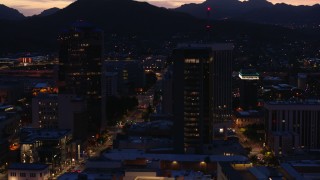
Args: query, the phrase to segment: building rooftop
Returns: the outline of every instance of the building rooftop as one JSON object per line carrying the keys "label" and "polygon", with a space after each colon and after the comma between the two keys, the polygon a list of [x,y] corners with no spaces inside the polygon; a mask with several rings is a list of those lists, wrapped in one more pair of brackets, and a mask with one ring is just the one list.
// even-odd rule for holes
{"label": "building rooftop", "polygon": [[136,144],[144,143],[142,144],[147,143],[172,143],[172,140],[167,138],[160,138],[144,137],[130,136],[128,139],[128,141],[132,143],[138,143]]}
{"label": "building rooftop", "polygon": [[277,90],[280,91],[284,91],[291,90],[296,87],[286,84],[279,84],[277,85],[273,85],[272,88]]}
{"label": "building rooftop", "polygon": [[234,45],[231,43],[220,43],[204,44],[188,43],[184,43],[182,44],[178,44],[177,48],[180,49],[204,49],[209,48],[216,51],[221,50],[232,50],[234,49]]}
{"label": "building rooftop", "polygon": [[302,106],[309,105],[319,105],[320,103],[320,99],[308,99],[306,100],[295,100],[279,101],[270,101],[265,103],[265,104],[274,105],[304,105]]}
{"label": "building rooftop", "polygon": [[21,130],[21,136],[20,141],[22,144],[26,144],[33,143],[36,141],[41,140],[58,140],[62,138],[67,135],[71,134],[71,130],[45,129],[29,128],[25,128]]}
{"label": "building rooftop", "polygon": [[218,164],[221,166],[222,171],[226,177],[230,180],[241,180],[243,179],[239,172],[233,168],[230,164],[231,163],[227,163],[223,162]]}
{"label": "building rooftop", "polygon": [[112,175],[110,174],[97,173],[95,174],[90,174],[80,173],[82,174],[76,173],[65,173],[58,177],[58,180],[77,180],[82,177],[83,178],[90,180],[101,179],[112,179]]}
{"label": "building rooftop", "polygon": [[263,112],[261,111],[253,110],[250,110],[246,111],[237,111],[234,113],[236,117],[263,117]]}
{"label": "building rooftop", "polygon": [[49,87],[48,83],[37,83],[35,86],[35,88],[44,88]]}
{"label": "building rooftop", "polygon": [[158,121],[145,122],[134,124],[129,128],[132,130],[146,130],[152,128],[152,129],[163,130],[170,130],[173,126],[173,122],[171,121],[162,120],[158,120]]}
{"label": "building rooftop", "polygon": [[208,155],[186,154],[157,154],[145,153],[145,152],[141,150],[131,149],[120,149],[118,150],[111,150],[103,154],[104,157],[111,160],[134,160],[138,158],[145,158],[152,161],[153,160],[162,160],[171,161],[192,162],[200,162],[202,161],[209,156],[211,161],[214,162],[245,162],[248,160],[247,157],[239,155],[230,156],[216,155]]}
{"label": "building rooftop", "polygon": [[190,179],[195,180],[193,179],[201,180],[212,179],[210,178],[205,176],[204,173],[203,173],[199,171],[195,171],[179,170],[181,171],[177,170],[173,170],[172,172],[171,170],[171,176],[174,177],[184,177],[185,180],[189,180]]}
{"label": "building rooftop", "polygon": [[241,69],[239,73],[239,75],[240,79],[247,80],[259,80],[259,73],[257,73],[255,69]]}
{"label": "building rooftop", "polygon": [[279,77],[267,76],[266,77],[265,76],[263,80],[268,81],[281,81],[283,80]]}
{"label": "building rooftop", "polygon": [[13,163],[9,165],[8,169],[11,170],[43,170],[49,167],[49,165],[45,164],[28,163],[27,163]]}
{"label": "building rooftop", "polygon": [[303,179],[303,178],[291,165],[287,163],[283,163],[282,165],[281,163],[281,168],[285,171],[291,176],[296,178],[297,179]]}

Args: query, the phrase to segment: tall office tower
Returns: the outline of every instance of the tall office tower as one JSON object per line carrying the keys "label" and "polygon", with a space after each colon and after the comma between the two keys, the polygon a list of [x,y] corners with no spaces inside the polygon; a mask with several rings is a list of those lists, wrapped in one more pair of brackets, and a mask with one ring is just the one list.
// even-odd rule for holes
{"label": "tall office tower", "polygon": [[117,89],[119,94],[122,95],[130,95],[135,94],[136,89],[144,88],[145,86],[145,73],[143,67],[143,66],[140,61],[134,60],[108,60],[103,63],[103,72],[115,72],[119,75],[117,76],[118,80],[118,84]]}
{"label": "tall office tower", "polygon": [[89,127],[88,128],[91,133],[97,133],[100,129],[102,111],[101,100],[101,67],[103,55],[104,40],[103,31],[88,23],[82,21],[78,21],[72,25],[72,27],[61,33],[59,37],[60,46],[59,57],[59,94],[74,94],[80,97],[84,97],[87,102]]}
{"label": "tall office tower", "polygon": [[[174,133],[175,149],[176,153],[201,153],[204,147],[212,142],[213,134],[213,124],[222,122],[231,115],[231,68],[232,60],[231,51],[233,46],[230,44],[218,44],[204,45],[193,44],[189,45],[181,45],[173,51],[173,110],[175,134]],[[214,106],[223,106],[219,109]]]}
{"label": "tall office tower", "polygon": [[[111,96],[117,96],[118,94],[118,73],[116,72],[105,72],[103,69],[102,74],[102,94],[101,92],[102,109],[106,110],[106,108],[107,98]],[[101,126],[103,128],[107,127],[108,121],[107,123],[106,113],[103,113],[102,115],[102,119],[104,119],[104,121],[102,121]]]}
{"label": "tall office tower", "polygon": [[232,77],[233,51],[234,45],[229,43],[221,43],[219,44],[214,44],[211,46],[212,52],[212,57],[213,59],[211,67],[210,75],[212,86],[210,86],[210,93],[213,93],[209,96],[212,100],[212,114],[211,112],[214,128],[220,128],[228,126],[224,123],[229,123],[231,118],[232,112]]}
{"label": "tall office tower", "polygon": [[320,150],[320,125],[319,121],[320,117],[320,100],[307,100],[305,101],[278,101],[270,102],[266,103],[264,107],[266,111],[265,113],[265,117],[266,135],[267,145],[273,150],[276,155],[284,155],[289,154],[294,151],[294,149],[300,148],[310,150]]}
{"label": "tall office tower", "polygon": [[102,79],[102,94],[108,97],[109,96],[117,96],[118,90],[118,73],[114,72],[103,72]]}
{"label": "tall office tower", "polygon": [[172,66],[170,65],[167,69],[167,71],[163,74],[162,83],[162,100],[161,104],[162,108],[161,107],[162,111],[161,113],[169,115],[172,115],[173,113],[173,76]]}
{"label": "tall office tower", "polygon": [[259,75],[256,71],[255,69],[241,69],[239,73],[240,83],[240,107],[245,110],[253,109],[253,108],[257,106],[258,91],[258,87]]}

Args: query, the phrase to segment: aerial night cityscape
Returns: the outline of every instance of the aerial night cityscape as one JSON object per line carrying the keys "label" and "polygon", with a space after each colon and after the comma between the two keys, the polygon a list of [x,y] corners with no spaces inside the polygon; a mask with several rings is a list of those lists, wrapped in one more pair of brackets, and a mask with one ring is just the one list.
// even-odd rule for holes
{"label": "aerial night cityscape", "polygon": [[0,0],[0,180],[320,180],[320,0],[85,0]]}

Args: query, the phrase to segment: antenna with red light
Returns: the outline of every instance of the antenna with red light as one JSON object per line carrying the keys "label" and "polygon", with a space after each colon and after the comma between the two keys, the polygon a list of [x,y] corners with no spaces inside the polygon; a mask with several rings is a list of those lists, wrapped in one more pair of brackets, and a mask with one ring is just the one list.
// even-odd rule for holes
{"label": "antenna with red light", "polygon": [[210,21],[211,7],[209,6],[206,8],[207,12],[207,22],[206,26],[207,36],[207,40],[209,41],[210,34],[211,24],[210,26]]}
{"label": "antenna with red light", "polygon": [[207,23],[206,27],[207,29],[211,27],[210,24],[210,16],[211,8],[209,5],[207,8]]}

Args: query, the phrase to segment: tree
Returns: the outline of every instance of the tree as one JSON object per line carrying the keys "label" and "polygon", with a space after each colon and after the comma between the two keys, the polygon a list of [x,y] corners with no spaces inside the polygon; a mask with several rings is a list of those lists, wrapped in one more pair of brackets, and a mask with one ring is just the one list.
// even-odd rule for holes
{"label": "tree", "polygon": [[126,115],[128,111],[130,111],[137,107],[138,105],[138,101],[136,97],[121,97],[111,96],[106,99],[106,116],[108,123],[108,125],[116,125],[119,121],[123,119],[124,115]]}
{"label": "tree", "polygon": [[146,123],[149,119],[150,113],[151,115],[154,111],[154,110],[151,105],[152,104],[149,104],[146,111],[143,113],[142,117]]}

